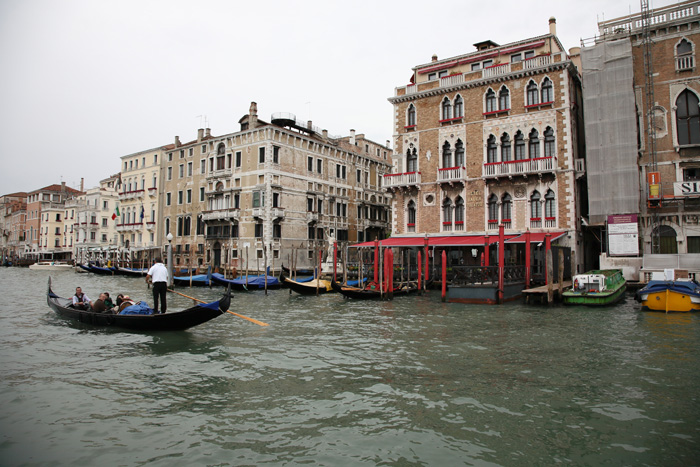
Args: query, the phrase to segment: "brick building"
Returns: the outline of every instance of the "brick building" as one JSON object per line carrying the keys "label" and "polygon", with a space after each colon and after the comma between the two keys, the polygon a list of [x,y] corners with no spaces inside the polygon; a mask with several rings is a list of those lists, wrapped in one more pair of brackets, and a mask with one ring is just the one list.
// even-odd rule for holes
{"label": "brick building", "polygon": [[395,235],[495,235],[501,223],[508,235],[527,231],[564,233],[559,243],[578,248],[577,228],[580,215],[578,178],[583,175],[583,164],[577,162],[582,153],[579,132],[581,121],[581,82],[574,58],[569,56],[556,36],[556,21],[551,17],[548,34],[502,45],[489,41],[477,43],[473,52],[440,60],[435,55],[430,62],[413,67],[410,84],[396,88],[395,96],[388,99],[394,106],[394,134],[393,173],[384,176],[384,187],[394,193],[392,230]]}

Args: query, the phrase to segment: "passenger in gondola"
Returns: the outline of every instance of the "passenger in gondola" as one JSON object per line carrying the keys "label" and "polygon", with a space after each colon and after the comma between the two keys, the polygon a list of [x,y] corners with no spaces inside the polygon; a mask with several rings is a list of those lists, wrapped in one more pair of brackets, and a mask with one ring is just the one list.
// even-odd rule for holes
{"label": "passenger in gondola", "polygon": [[122,311],[126,308],[130,306],[135,304],[135,303],[128,295],[124,295],[121,304],[120,303],[118,312]]}
{"label": "passenger in gondola", "polygon": [[106,306],[106,305],[105,301],[107,297],[105,293],[101,293],[98,299],[91,303],[92,310],[93,312],[100,313],[110,312],[112,310],[109,310]]}
{"label": "passenger in gondola", "polygon": [[112,311],[115,305],[114,304],[112,301],[108,292],[104,292],[104,294],[106,297],[104,301],[105,306],[107,310]]}
{"label": "passenger in gondola", "polygon": [[80,310],[89,310],[90,308],[91,301],[87,295],[83,293],[81,287],[77,287],[76,292],[72,299],[73,307]]}

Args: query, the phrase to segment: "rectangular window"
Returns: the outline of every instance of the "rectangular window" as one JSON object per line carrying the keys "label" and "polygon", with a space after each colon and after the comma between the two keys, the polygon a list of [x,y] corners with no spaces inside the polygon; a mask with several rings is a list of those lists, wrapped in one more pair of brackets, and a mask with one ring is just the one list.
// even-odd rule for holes
{"label": "rectangular window", "polygon": [[260,147],[259,150],[259,161],[257,161],[261,164],[265,162],[265,147]]}
{"label": "rectangular window", "polygon": [[263,224],[261,223],[256,223],[255,226],[255,237],[258,238],[262,238],[263,236]]}
{"label": "rectangular window", "polygon": [[477,71],[481,69],[481,64],[479,63],[474,63],[472,64],[471,65],[471,71]]}
{"label": "rectangular window", "polygon": [[235,162],[235,166],[236,168],[240,168],[242,163],[242,153],[241,151],[237,151],[236,153]]}
{"label": "rectangular window", "polygon": [[205,154],[207,152],[206,147],[207,149],[206,145],[202,145],[201,148],[201,154]]}
{"label": "rectangular window", "polygon": [[205,200],[205,189],[204,187],[200,187],[199,192],[199,201],[202,202]]}
{"label": "rectangular window", "polygon": [[313,171],[313,158],[314,157],[308,156],[307,161],[307,170],[309,171]]}
{"label": "rectangular window", "polygon": [[158,154],[154,155],[154,160],[153,164],[156,165],[158,164],[158,155],[156,155]]}
{"label": "rectangular window", "polygon": [[187,190],[187,195],[186,200],[187,198],[187,204],[191,204],[192,202],[192,190],[190,189]]}
{"label": "rectangular window", "polygon": [[524,54],[524,58],[525,60],[529,59],[534,58],[535,54],[534,50],[530,50],[532,51],[526,51]]}
{"label": "rectangular window", "polygon": [[225,158],[223,155],[219,155],[216,159],[216,169],[217,171],[226,169],[225,168]]}
{"label": "rectangular window", "polygon": [[172,153],[168,153],[168,161],[172,161],[173,159],[173,155]]}
{"label": "rectangular window", "polygon": [[428,80],[431,81],[436,79],[437,78],[437,74],[434,72],[428,74]]}
{"label": "rectangular window", "polygon": [[322,172],[322,161],[321,159],[317,159],[317,173],[321,174]]}
{"label": "rectangular window", "polygon": [[279,239],[282,235],[281,230],[281,224],[279,223],[274,223],[273,226],[273,238]]}
{"label": "rectangular window", "polygon": [[511,63],[513,63],[520,62],[522,59],[522,57],[520,53],[515,54],[511,55]]}
{"label": "rectangular window", "polygon": [[178,205],[182,205],[183,203],[183,196],[184,194],[182,190],[178,191]]}
{"label": "rectangular window", "polygon": [[172,180],[172,167],[168,167],[167,170],[167,180]]}
{"label": "rectangular window", "polygon": [[200,174],[205,174],[206,168],[206,160],[204,159],[203,158],[200,162]]}
{"label": "rectangular window", "polygon": [[166,194],[166,206],[171,206],[171,193],[169,192],[167,193]]}
{"label": "rectangular window", "polygon": [[180,158],[183,159],[185,157],[184,150],[183,148],[181,151],[180,149]]}
{"label": "rectangular window", "polygon": [[184,164],[180,164],[179,167],[179,178],[183,178],[184,176]]}
{"label": "rectangular window", "polygon": [[189,148],[189,156],[193,156],[193,148]]}
{"label": "rectangular window", "polygon": [[362,183],[362,173],[360,169],[357,169],[356,172],[356,180],[358,185]]}
{"label": "rectangular window", "polygon": [[260,194],[262,193],[258,191],[254,191],[256,192],[253,192],[252,206],[253,208],[257,208],[261,206],[261,199]]}
{"label": "rectangular window", "polygon": [[280,148],[277,146],[273,146],[273,163],[278,164],[279,164],[279,158]]}
{"label": "rectangular window", "polygon": [[188,162],[187,171],[187,175],[191,177],[193,174],[193,162]]}

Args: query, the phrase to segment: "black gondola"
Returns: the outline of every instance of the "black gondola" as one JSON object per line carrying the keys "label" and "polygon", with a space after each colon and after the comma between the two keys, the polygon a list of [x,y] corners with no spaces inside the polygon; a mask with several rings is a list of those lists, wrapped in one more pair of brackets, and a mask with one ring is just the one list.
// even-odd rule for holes
{"label": "black gondola", "polygon": [[304,282],[298,282],[287,277],[284,272],[281,272],[279,282],[288,287],[295,292],[304,295],[311,295],[322,294],[335,291],[331,286],[331,281],[314,279]]}
{"label": "black gondola", "polygon": [[146,276],[149,268],[136,269],[132,268],[124,268],[116,267],[116,273],[120,275],[131,277],[140,277],[142,278]]}
{"label": "black gondola", "polygon": [[293,272],[297,272],[295,273],[300,276],[305,276],[314,275],[314,269],[296,269],[295,271],[291,271],[290,268],[289,268],[282,264],[281,268],[282,270],[288,278],[293,276]]}
{"label": "black gondola", "polygon": [[122,315],[107,313],[99,313],[72,308],[72,299],[68,299],[57,296],[51,289],[51,281],[49,277],[47,295],[47,304],[60,316],[76,320],[82,323],[103,327],[110,327],[141,331],[171,331],[182,330],[199,325],[219,316],[228,310],[232,296],[228,288],[220,300],[195,306],[181,311],[149,315]]}
{"label": "black gondola", "polygon": [[396,296],[401,296],[416,293],[419,291],[415,283],[395,283],[393,292],[381,291],[378,285],[373,283],[369,284],[363,288],[339,284],[335,281],[331,281],[331,287],[337,292],[348,298],[359,299],[391,299]]}

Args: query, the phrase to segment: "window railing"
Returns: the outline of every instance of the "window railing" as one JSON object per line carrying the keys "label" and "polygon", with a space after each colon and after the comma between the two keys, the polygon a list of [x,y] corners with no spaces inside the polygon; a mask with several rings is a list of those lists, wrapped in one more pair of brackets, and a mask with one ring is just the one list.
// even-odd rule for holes
{"label": "window railing", "polygon": [[556,217],[545,217],[545,228],[555,228],[556,226]]}
{"label": "window railing", "polygon": [[694,65],[694,55],[684,55],[676,57],[676,71],[684,71],[693,70],[695,66]]}
{"label": "window railing", "polygon": [[520,174],[534,173],[551,172],[555,170],[556,157],[548,157],[500,162],[484,163],[483,177],[491,177],[508,176]]}
{"label": "window railing", "polygon": [[391,188],[403,186],[408,186],[419,185],[421,182],[421,172],[406,172],[408,173],[385,174],[383,177],[383,181],[382,188]]}
{"label": "window railing", "polygon": [[506,63],[504,64],[500,64],[485,68],[482,71],[482,78],[490,78],[490,77],[503,75],[511,72],[511,63]]}
{"label": "window railing", "polygon": [[446,87],[460,84],[465,83],[464,74],[459,73],[440,78],[440,87]]}
{"label": "window railing", "polygon": [[438,169],[438,182],[443,182],[464,181],[466,178],[466,167],[451,167],[449,168],[444,168]]}
{"label": "window railing", "polygon": [[530,218],[530,224],[529,222],[530,228],[541,228],[542,226],[542,219],[538,217],[536,218]]}
{"label": "window railing", "polygon": [[523,63],[523,69],[532,69],[542,67],[548,65],[552,63],[552,57],[549,53],[545,55],[540,55],[532,58],[526,59]]}

